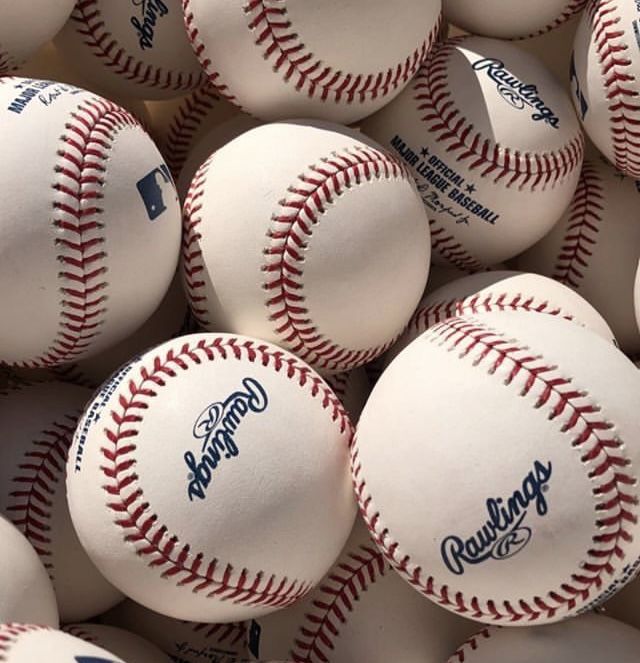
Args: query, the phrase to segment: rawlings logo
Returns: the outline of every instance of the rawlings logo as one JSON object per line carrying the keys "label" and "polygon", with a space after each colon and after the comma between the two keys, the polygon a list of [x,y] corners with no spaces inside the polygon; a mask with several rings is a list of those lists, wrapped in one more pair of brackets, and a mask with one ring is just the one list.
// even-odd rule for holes
{"label": "rawlings logo", "polygon": [[457,576],[465,573],[464,564],[476,565],[490,558],[498,560],[506,559],[520,552],[530,541],[532,533],[531,529],[523,524],[531,504],[535,504],[536,513],[540,516],[545,516],[549,510],[544,494],[552,474],[552,466],[551,461],[546,465],[536,459],[532,470],[525,477],[520,488],[515,491],[506,501],[502,498],[490,498],[486,500],[486,506],[489,517],[482,527],[473,535],[465,540],[455,535],[446,536],[441,545],[441,556],[448,569]]}
{"label": "rawlings logo", "polygon": [[472,64],[474,71],[485,71],[490,79],[496,84],[498,92],[505,101],[518,110],[524,110],[527,106],[535,110],[531,117],[535,121],[542,121],[554,128],[559,128],[559,119],[540,97],[537,86],[525,83],[507,70],[504,63],[498,59],[484,58]]}
{"label": "rawlings logo", "polygon": [[139,8],[140,13],[140,17],[136,16],[131,17],[131,23],[135,29],[138,36],[140,48],[143,50],[152,49],[154,45],[155,27],[158,19],[168,14],[169,9],[163,0],[131,0],[134,7]]}
{"label": "rawlings logo", "polygon": [[239,455],[239,450],[235,441],[236,432],[242,421],[250,412],[258,414],[264,412],[268,405],[268,395],[259,382],[252,378],[243,378],[242,383],[244,390],[233,392],[226,400],[209,405],[196,420],[193,430],[193,436],[202,442],[202,455],[198,461],[192,452],[185,452],[184,459],[189,471],[188,497],[192,501],[196,498],[203,500],[206,496],[206,490],[212,481],[213,475],[223,457],[228,460]]}

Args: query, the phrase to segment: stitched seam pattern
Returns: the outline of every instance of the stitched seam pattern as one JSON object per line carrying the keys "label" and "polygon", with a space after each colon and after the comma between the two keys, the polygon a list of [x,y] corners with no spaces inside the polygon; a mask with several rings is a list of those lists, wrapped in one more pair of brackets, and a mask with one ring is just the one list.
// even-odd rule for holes
{"label": "stitched seam pattern", "polygon": [[[483,641],[491,638],[491,630],[488,628],[484,628],[464,642],[462,646],[456,650],[447,663],[465,663],[469,654],[478,650]],[[493,627],[497,629],[501,627]]]}
{"label": "stitched seam pattern", "polygon": [[188,192],[184,205],[182,247],[182,271],[186,294],[192,314],[199,326],[205,329],[210,325],[206,291],[206,269],[200,244],[202,237],[201,231],[203,199],[208,172],[215,153],[214,152],[199,169],[194,178]]}
{"label": "stitched seam pattern", "polygon": [[193,146],[196,134],[210,113],[220,101],[220,97],[215,92],[212,86],[208,85],[191,93],[180,105],[169,126],[166,143],[167,163],[176,181]]}
{"label": "stitched seam pattern", "polygon": [[613,558],[624,559],[623,545],[633,540],[626,524],[637,522],[637,499],[625,490],[636,485],[636,478],[626,469],[630,462],[623,456],[623,444],[612,431],[613,426],[602,417],[598,406],[588,401],[588,395],[576,389],[571,380],[559,374],[557,367],[548,365],[530,350],[473,319],[453,318],[432,329],[430,341],[438,343],[459,360],[474,358],[470,366],[493,374],[501,367],[511,367],[504,386],[513,389],[520,386],[519,396],[525,397],[535,390],[540,392],[535,407],[550,420],[563,416],[567,418],[560,431],[572,437],[571,446],[581,452],[580,459],[594,485],[592,493],[597,500],[595,510],[598,515],[594,527],[599,533],[592,536],[592,547],[586,551],[587,561],[559,587],[529,599],[522,598],[516,603],[491,599],[484,600],[451,590],[447,585],[440,586],[434,578],[412,562],[410,555],[404,554],[392,533],[385,525],[369,491],[359,458],[357,437],[352,446],[352,472],[360,509],[374,539],[392,565],[416,589],[439,604],[471,619],[490,618],[497,622],[535,621],[541,618],[552,619],[558,610],[571,610],[591,597],[603,587],[603,576],[614,573]]}
{"label": "stitched seam pattern", "polygon": [[563,180],[583,163],[584,138],[580,132],[569,143],[558,150],[544,153],[520,152],[494,143],[479,132],[465,117],[463,112],[456,107],[449,81],[449,61],[456,51],[456,47],[464,43],[467,37],[457,37],[436,45],[417,74],[413,85],[414,99],[433,140],[440,144],[450,157],[481,177],[485,177],[508,188],[517,186],[519,190],[535,191],[555,184]]}
{"label": "stitched seam pattern", "polygon": [[124,540],[134,546],[139,557],[146,560],[149,567],[157,570],[162,577],[194,593],[205,593],[206,597],[251,606],[285,607],[304,596],[311,588],[312,584],[300,580],[241,569],[215,558],[207,559],[203,552],[194,552],[164,525],[145,498],[136,470],[136,442],[140,425],[157,392],[180,373],[204,362],[231,360],[257,362],[294,381],[326,409],[342,434],[352,435],[352,425],[340,402],[319,376],[296,359],[270,347],[252,342],[215,337],[211,340],[202,339],[195,345],[186,342],[176,349],[169,349],[164,357],[155,356],[152,370],[141,368],[139,381],[131,379],[119,395],[110,414],[111,425],[104,429],[101,470],[105,481],[103,487],[108,499],[106,506],[113,514],[115,524],[121,529]]}
{"label": "stitched seam pattern", "polygon": [[4,75],[18,67],[18,63],[14,57],[9,53],[5,51],[0,51],[0,74]]}
{"label": "stitched seam pattern", "polygon": [[211,639],[215,640],[216,644],[226,644],[229,646],[234,646],[241,642],[245,645],[248,645],[248,630],[246,622],[225,623],[221,624],[197,623],[183,622],[189,625],[193,633],[208,640]]}
{"label": "stitched seam pattern", "polygon": [[51,521],[54,497],[64,479],[67,456],[81,411],[74,414],[65,414],[61,421],[52,422],[25,449],[17,468],[18,472],[11,480],[10,505],[7,509],[7,514],[13,524],[24,534],[40,557],[52,581],[55,581],[55,566],[52,559],[53,554],[51,548],[52,537]]}
{"label": "stitched seam pattern", "polygon": [[587,10],[591,23],[591,29],[594,39],[607,99],[614,161],[616,168],[636,177],[640,176],[640,104],[638,100],[637,81],[631,72],[632,60],[628,52],[630,47],[623,41],[626,36],[617,14],[618,6],[617,0],[595,0],[589,4]]}
{"label": "stitched seam pattern", "polygon": [[316,327],[305,304],[304,285],[304,269],[305,253],[314,232],[327,210],[341,195],[365,182],[396,179],[413,181],[404,165],[389,155],[371,148],[358,147],[334,153],[311,166],[287,190],[287,195],[279,203],[279,210],[272,216],[271,226],[267,233],[268,244],[264,251],[264,263],[262,267],[265,279],[263,285],[267,298],[265,303],[276,333],[296,355],[322,369],[345,371],[366,363],[385,352],[393,341],[377,347],[355,350],[342,347],[325,336]]}
{"label": "stitched seam pattern", "polygon": [[429,218],[430,234],[431,238],[432,250],[449,263],[450,265],[470,274],[485,270],[485,266],[471,255],[455,237],[435,218]]}
{"label": "stitched seam pattern", "polygon": [[0,661],[8,661],[13,646],[17,644],[21,636],[31,633],[41,631],[54,631],[52,627],[10,623],[12,624],[0,624]]}
{"label": "stitched seam pattern", "polygon": [[345,373],[340,373],[329,376],[326,379],[327,382],[337,396],[343,401],[347,391],[349,376],[349,372],[343,372]]}
{"label": "stitched seam pattern", "polygon": [[79,0],[71,16],[71,20],[76,24],[76,31],[84,38],[84,42],[108,70],[128,80],[141,85],[166,90],[187,91],[204,84],[206,77],[203,72],[191,73],[178,72],[161,68],[139,60],[133,55],[127,52],[108,29],[99,6],[102,0]]}
{"label": "stitched seam pattern", "polygon": [[552,278],[567,286],[578,289],[589,267],[589,261],[592,257],[597,243],[597,237],[603,222],[604,206],[604,186],[597,169],[593,164],[585,162],[581,174],[578,186],[569,210],[569,216],[566,229],[558,255],[553,269]]}
{"label": "stitched seam pattern", "polygon": [[95,635],[90,633],[80,626],[76,625],[66,625],[61,629],[66,633],[82,640],[89,643],[98,645],[98,640]]}
{"label": "stitched seam pattern", "polygon": [[56,338],[42,356],[34,360],[19,363],[25,367],[42,367],[65,363],[84,353],[101,331],[105,319],[107,296],[104,291],[108,288],[104,228],[101,204],[107,161],[116,133],[125,127],[140,126],[134,117],[111,102],[97,98],[81,103],[65,126],[65,133],[61,138],[53,188],[56,193],[53,203],[54,244],[60,268],[58,275],[60,286],[60,320]]}
{"label": "stitched seam pattern", "polygon": [[359,545],[357,551],[348,552],[348,558],[339,562],[322,585],[316,591],[319,595],[312,603],[305,615],[305,620],[295,640],[291,655],[294,663],[325,663],[331,659],[331,653],[334,648],[334,642],[340,635],[340,629],[348,620],[350,615],[356,608],[361,595],[390,570],[382,554],[372,546]]}
{"label": "stitched seam pattern", "polygon": [[539,30],[517,39],[528,39],[542,35],[554,30],[568,21],[584,9],[588,0],[570,0],[561,13],[556,19]]}

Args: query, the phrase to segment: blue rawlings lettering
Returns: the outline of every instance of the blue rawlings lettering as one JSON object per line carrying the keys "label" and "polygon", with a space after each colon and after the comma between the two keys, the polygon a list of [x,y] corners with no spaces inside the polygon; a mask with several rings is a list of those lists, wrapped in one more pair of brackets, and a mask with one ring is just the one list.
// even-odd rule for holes
{"label": "blue rawlings lettering", "polygon": [[469,538],[464,539],[456,535],[447,536],[441,543],[441,555],[444,563],[451,572],[457,575],[463,575],[465,571],[465,564],[472,565],[479,564],[491,558],[501,560],[514,556],[528,544],[532,536],[532,530],[523,524],[530,506],[534,504],[538,516],[547,516],[548,506],[544,491],[552,475],[552,462],[545,464],[536,460],[532,469],[525,477],[521,486],[506,501],[502,498],[490,498],[486,500],[488,518],[479,530]]}
{"label": "blue rawlings lettering", "polygon": [[252,378],[244,378],[241,383],[245,391],[236,391],[222,402],[215,402],[205,408],[194,424],[193,436],[202,442],[201,455],[199,459],[190,450],[184,454],[184,460],[189,470],[188,497],[192,501],[196,498],[203,500],[206,496],[206,491],[212,481],[214,472],[218,467],[223,458],[228,460],[239,455],[239,449],[235,440],[236,433],[243,419],[251,412],[258,414],[264,412],[268,406],[268,395],[260,383]]}

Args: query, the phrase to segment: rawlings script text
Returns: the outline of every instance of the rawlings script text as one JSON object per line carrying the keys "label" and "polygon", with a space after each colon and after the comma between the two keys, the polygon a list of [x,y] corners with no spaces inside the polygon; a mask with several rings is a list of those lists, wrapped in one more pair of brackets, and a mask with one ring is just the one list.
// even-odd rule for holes
{"label": "rawlings script text", "polygon": [[259,382],[252,378],[243,378],[242,383],[243,391],[233,392],[226,400],[209,405],[196,420],[193,430],[193,437],[202,441],[201,456],[198,460],[192,452],[185,452],[184,459],[189,471],[188,497],[192,501],[196,498],[203,500],[206,496],[206,491],[212,481],[214,473],[223,457],[228,460],[239,455],[239,451],[235,439],[236,432],[243,419],[251,412],[258,414],[264,412],[268,405],[268,395]]}
{"label": "rawlings script text", "polygon": [[140,48],[143,50],[152,49],[154,45],[155,28],[158,19],[168,14],[169,9],[163,0],[131,0],[134,7],[139,10],[141,16],[135,16],[131,17],[131,23],[136,31],[139,41]]}
{"label": "rawlings script text", "polygon": [[505,101],[518,110],[523,110],[527,106],[534,110],[531,118],[535,121],[542,121],[554,128],[559,128],[559,119],[540,97],[537,86],[523,82],[516,76],[507,70],[504,63],[497,59],[485,58],[473,63],[473,69],[477,71],[486,71],[487,75],[497,86],[498,92]]}
{"label": "rawlings script text", "polygon": [[476,533],[466,539],[453,535],[446,537],[441,544],[441,556],[448,569],[457,576],[465,573],[464,564],[476,565],[490,558],[498,560],[512,557],[527,545],[532,535],[531,529],[523,525],[530,505],[534,504],[538,516],[545,516],[548,511],[548,506],[544,493],[552,474],[552,464],[535,461],[533,468],[525,477],[520,488],[516,489],[509,498],[490,498],[486,500],[488,519]]}

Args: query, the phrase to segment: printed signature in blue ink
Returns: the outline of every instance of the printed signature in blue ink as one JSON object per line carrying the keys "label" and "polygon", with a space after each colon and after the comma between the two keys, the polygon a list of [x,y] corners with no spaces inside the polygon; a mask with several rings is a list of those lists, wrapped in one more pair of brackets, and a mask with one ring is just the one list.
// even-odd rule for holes
{"label": "printed signature in blue ink", "polygon": [[143,50],[153,49],[154,45],[155,29],[158,18],[162,18],[169,13],[169,9],[163,0],[132,0],[132,5],[140,10],[140,17],[136,16],[131,17],[131,23],[135,29],[138,36],[140,48]]}

